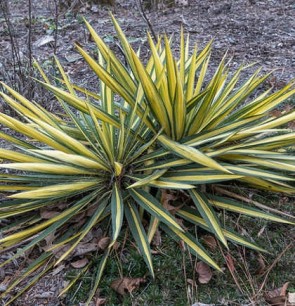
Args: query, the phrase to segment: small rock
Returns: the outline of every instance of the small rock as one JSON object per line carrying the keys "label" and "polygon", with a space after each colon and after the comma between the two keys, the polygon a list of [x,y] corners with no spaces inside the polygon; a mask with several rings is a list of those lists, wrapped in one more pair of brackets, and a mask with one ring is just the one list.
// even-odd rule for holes
{"label": "small rock", "polygon": [[39,48],[40,47],[48,44],[55,41],[53,36],[49,35],[46,35],[42,37],[35,42],[34,41],[34,46]]}
{"label": "small rock", "polygon": [[98,5],[92,5],[91,9],[90,10],[95,13],[98,13],[99,12],[99,8]]}
{"label": "small rock", "polygon": [[191,306],[217,306],[214,304],[207,304],[196,302],[198,303],[196,303]]}
{"label": "small rock", "polygon": [[187,0],[175,0],[175,5],[184,6],[188,6],[189,5],[189,1]]}
{"label": "small rock", "polygon": [[0,284],[0,292],[5,292],[7,288],[7,284]]}
{"label": "small rock", "polygon": [[[0,268],[0,281],[2,281],[3,280],[5,276],[5,272],[3,268]],[[1,108],[2,104],[0,102],[0,111],[1,113]]]}
{"label": "small rock", "polygon": [[48,292],[44,292],[40,294],[36,294],[34,297],[38,299],[44,299],[53,297],[54,293],[50,291]]}
{"label": "small rock", "polygon": [[82,57],[81,55],[76,53],[71,53],[73,54],[67,54],[65,57],[67,61],[71,63],[74,62],[75,62],[81,59]]}
{"label": "small rock", "polygon": [[295,304],[295,293],[293,292],[291,293],[290,291],[288,294],[288,302],[292,304]]}

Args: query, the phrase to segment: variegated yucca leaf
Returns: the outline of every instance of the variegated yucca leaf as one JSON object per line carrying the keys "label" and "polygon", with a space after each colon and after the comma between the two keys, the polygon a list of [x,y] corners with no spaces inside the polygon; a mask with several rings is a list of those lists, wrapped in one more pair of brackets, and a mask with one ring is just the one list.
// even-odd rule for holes
{"label": "variegated yucca leaf", "polygon": [[[289,224],[291,221],[214,192],[214,185],[222,184],[237,192],[240,185],[261,190],[294,195],[295,152],[295,134],[290,125],[295,119],[295,111],[286,109],[279,117],[273,117],[271,111],[295,95],[294,84],[290,83],[278,91],[262,86],[270,74],[261,76],[259,69],[243,80],[244,71],[249,67],[241,66],[235,72],[229,71],[226,55],[214,71],[210,67],[212,40],[200,51],[196,45],[191,51],[189,39],[181,29],[179,57],[173,56],[172,38],[160,35],[156,42],[147,34],[150,57],[145,61],[140,60],[140,51],[133,49],[116,20],[111,16],[124,56],[122,62],[86,20],[86,25],[97,47],[98,56],[94,57],[78,44],[77,49],[99,80],[99,91],[73,83],[56,57],[55,61],[59,76],[53,80],[49,79],[38,63],[33,63],[43,79],[37,81],[54,95],[63,111],[60,115],[50,111],[36,102],[30,101],[4,83],[0,96],[18,114],[17,118],[0,112],[0,125],[6,128],[0,131],[0,137],[10,145],[0,149],[0,190],[4,197],[0,204],[0,218],[12,222],[0,229],[0,251],[5,253],[15,248],[15,253],[0,265],[2,267],[42,244],[49,237],[53,237],[52,245],[48,246],[39,257],[24,270],[20,279],[12,279],[1,299],[28,277],[36,273],[18,294],[6,302],[7,306],[56,264],[70,259],[79,245],[99,227],[103,226],[111,241],[104,251],[97,249],[96,255],[100,260],[100,264],[90,262],[60,293],[65,294],[89,269],[95,270],[95,279],[87,301],[89,305],[98,287],[109,257],[117,241],[122,239],[122,232],[131,234],[152,276],[154,275],[150,244],[156,232],[162,230],[177,241],[183,241],[190,251],[215,269],[220,270],[219,266],[192,232],[196,225],[211,233],[227,248],[230,241],[260,252],[265,251],[228,227],[220,217],[221,213],[239,214]],[[52,213],[50,218],[44,218],[44,211]]]}

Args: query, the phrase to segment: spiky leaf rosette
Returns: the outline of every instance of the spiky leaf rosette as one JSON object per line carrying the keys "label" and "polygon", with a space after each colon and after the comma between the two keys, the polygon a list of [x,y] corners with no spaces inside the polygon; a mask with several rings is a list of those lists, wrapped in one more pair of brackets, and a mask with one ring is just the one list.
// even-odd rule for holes
{"label": "spiky leaf rosette", "polygon": [[[171,51],[171,40],[165,36],[154,43],[148,35],[151,54],[146,66],[140,61],[138,52],[133,50],[116,21],[112,19],[122,46],[127,64],[121,62],[86,21],[87,26],[98,48],[98,61],[80,47],[76,47],[100,80],[100,94],[75,85],[69,79],[57,59],[56,61],[61,77],[62,88],[51,84],[41,68],[36,64],[43,78],[43,86],[53,93],[65,112],[59,116],[28,100],[5,84],[1,97],[19,114],[20,120],[0,113],[0,123],[17,133],[8,135],[0,131],[0,136],[12,144],[14,149],[0,149],[1,167],[10,171],[2,172],[0,189],[6,196],[0,207],[0,218],[17,221],[1,230],[0,248],[4,252],[18,246],[17,252],[0,266],[3,266],[33,248],[42,244],[50,236],[51,245],[30,265],[20,278],[11,282],[6,293],[10,291],[29,275],[39,270],[24,289],[30,286],[55,265],[70,257],[86,236],[104,220],[109,219],[111,242],[102,256],[88,303],[95,293],[111,250],[127,225],[152,275],[153,271],[150,244],[154,234],[159,226],[175,239],[184,241],[191,251],[214,268],[220,269],[200,243],[179,222],[179,218],[201,227],[214,234],[225,245],[230,241],[261,251],[257,246],[219,222],[219,209],[226,210],[279,222],[289,222],[279,217],[233,200],[228,197],[213,195],[212,186],[221,183],[249,184],[255,188],[293,194],[294,171],[295,167],[294,148],[295,133],[285,126],[295,118],[295,112],[284,113],[278,118],[268,116],[269,111],[293,95],[295,91],[291,84],[272,94],[269,89],[253,96],[254,91],[266,80],[267,76],[260,77],[257,72],[240,85],[240,76],[243,66],[230,77],[224,58],[209,82],[205,82],[210,58],[211,42],[200,52],[189,53],[189,39],[185,42],[183,32],[180,39],[180,58],[176,60]],[[165,188],[170,192],[182,190],[187,199],[181,206],[171,210],[166,204],[163,196]],[[44,211],[55,212],[50,218],[44,218]],[[89,263],[78,275],[84,274],[93,263]],[[145,227],[142,219],[149,220],[149,225]],[[8,303],[15,299],[24,291],[20,291]],[[73,285],[75,278],[63,292]]]}

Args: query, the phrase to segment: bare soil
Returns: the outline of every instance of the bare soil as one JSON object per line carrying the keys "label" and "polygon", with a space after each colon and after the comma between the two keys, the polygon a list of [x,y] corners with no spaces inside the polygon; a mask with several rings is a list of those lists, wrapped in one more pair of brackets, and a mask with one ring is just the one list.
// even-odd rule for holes
{"label": "bare soil", "polygon": [[[228,57],[232,57],[231,66],[235,67],[244,63],[257,63],[256,67],[262,66],[264,73],[276,69],[276,82],[287,82],[295,77],[295,5],[293,0],[269,0],[265,1],[251,0],[238,0],[234,1],[224,0],[187,0],[188,5],[184,6],[177,5],[169,7],[164,5],[161,9],[145,11],[155,33],[160,34],[164,32],[178,36],[181,25],[185,32],[190,34],[192,44],[197,43],[201,48],[213,38],[213,63],[219,61],[227,50]],[[135,46],[141,47],[143,55],[147,52],[145,36],[148,27],[135,0],[124,1],[118,0],[114,6],[95,4],[98,0],[89,3],[85,1],[71,1],[78,4],[71,9],[60,5],[58,12],[58,28],[56,46],[54,41],[55,37],[54,29],[56,12],[53,0],[32,0],[32,48],[31,52],[34,58],[42,62],[50,60],[54,52],[68,68],[68,72],[81,81],[85,81],[86,76],[81,63],[75,51],[74,43],[78,42],[90,49],[94,47],[85,28],[82,18],[85,17],[113,48],[119,52],[116,39],[109,15],[109,11],[113,12],[126,34]],[[10,17],[16,39],[20,52],[21,60],[25,60],[29,54],[28,46],[29,32],[28,7],[27,1],[20,0],[18,1],[8,1],[10,5]],[[7,80],[12,67],[10,58],[11,54],[11,44],[6,23],[0,14],[0,80]]]}

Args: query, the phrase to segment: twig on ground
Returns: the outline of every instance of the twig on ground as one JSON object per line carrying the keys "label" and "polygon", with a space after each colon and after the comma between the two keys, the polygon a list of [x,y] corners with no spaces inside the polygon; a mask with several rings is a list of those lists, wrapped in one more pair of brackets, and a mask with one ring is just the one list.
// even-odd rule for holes
{"label": "twig on ground", "polygon": [[259,294],[260,294],[264,287],[267,281],[269,274],[271,271],[280,260],[283,256],[293,245],[292,241],[291,243],[289,243],[277,257],[269,267],[270,268],[267,268],[265,272],[265,276],[263,280],[262,284],[261,284],[259,289],[255,296],[255,297]]}
{"label": "twig on ground", "polygon": [[59,4],[59,0],[54,0],[55,10],[55,17],[54,15],[55,21],[54,20],[55,24],[54,39],[54,54],[56,55],[57,50],[57,46],[58,30],[58,26],[59,12],[58,8]]}
{"label": "twig on ground", "polygon": [[31,0],[29,0],[28,3],[28,9],[29,19],[28,30],[29,28],[28,37],[28,49],[29,67],[29,73],[31,77],[32,63],[32,4]]}
{"label": "twig on ground", "polygon": [[143,18],[146,22],[155,41],[157,38],[157,36],[155,32],[151,23],[146,15],[142,4],[142,0],[138,0],[137,2],[139,9],[140,12]]}
{"label": "twig on ground", "polygon": [[242,294],[246,294],[245,293],[240,284],[238,278],[236,274],[236,272],[234,264],[233,259],[230,253],[228,251],[227,255],[225,255],[219,242],[217,241],[219,249],[225,261],[229,271],[235,283],[239,290]]}
{"label": "twig on ground", "polygon": [[[0,1],[0,8],[3,14],[4,20],[7,26],[8,33],[10,41],[11,47],[11,52],[12,56],[13,66],[14,75],[19,75],[22,71],[22,66],[18,44],[16,38],[15,40],[15,35],[13,26],[10,17],[10,12],[9,5],[7,0],[2,0],[4,1]],[[17,67],[19,71],[19,73],[17,73],[17,72]]]}

